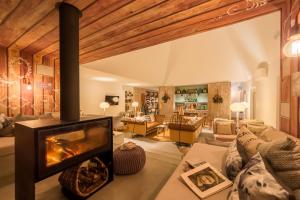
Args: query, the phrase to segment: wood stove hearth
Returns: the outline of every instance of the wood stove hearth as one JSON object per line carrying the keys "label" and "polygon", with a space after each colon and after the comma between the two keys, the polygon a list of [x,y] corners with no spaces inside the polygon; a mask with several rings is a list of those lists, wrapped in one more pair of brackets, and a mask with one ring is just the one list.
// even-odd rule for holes
{"label": "wood stove hearth", "polygon": [[60,176],[59,181],[65,190],[72,195],[71,199],[77,198],[86,198],[108,183],[113,180],[112,147],[112,117],[95,117],[80,119],[79,105],[79,18],[81,15],[81,11],[69,3],[58,3],[59,15],[60,45],[60,112],[61,120],[39,120],[16,123],[15,152],[15,200],[35,200],[35,183],[55,174],[64,171]]}

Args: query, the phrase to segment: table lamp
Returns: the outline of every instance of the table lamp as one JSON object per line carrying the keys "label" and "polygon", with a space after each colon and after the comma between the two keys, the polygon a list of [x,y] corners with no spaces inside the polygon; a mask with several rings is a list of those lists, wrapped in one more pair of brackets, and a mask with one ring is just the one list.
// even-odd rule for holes
{"label": "table lamp", "polygon": [[103,108],[104,114],[105,115],[106,108],[107,110],[110,106],[108,102],[101,102],[99,105],[99,106],[102,110]]}

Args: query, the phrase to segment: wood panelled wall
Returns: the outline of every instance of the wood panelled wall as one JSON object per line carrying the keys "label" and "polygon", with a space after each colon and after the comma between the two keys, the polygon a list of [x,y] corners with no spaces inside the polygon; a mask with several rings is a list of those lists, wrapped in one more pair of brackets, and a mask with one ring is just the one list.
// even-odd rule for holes
{"label": "wood panelled wall", "polygon": [[[300,137],[299,128],[300,123],[299,118],[299,97],[293,95],[291,91],[293,86],[292,81],[292,74],[299,71],[299,58],[286,58],[282,53],[281,62],[281,74],[280,83],[281,87],[280,104],[280,129],[285,132],[289,133],[296,137]],[[282,26],[281,37],[281,46],[283,47],[291,33],[292,27],[295,26],[299,26],[298,24],[294,24],[295,20],[298,16],[299,8],[300,5],[298,1],[295,5],[293,0],[287,0],[285,5],[281,9],[282,20],[281,22]],[[293,4],[295,6],[293,11],[291,15],[292,8]]]}
{"label": "wood panelled wall", "polygon": [[[41,115],[48,112],[59,112],[59,63],[41,56],[30,54],[24,51],[21,51],[17,48],[9,47],[11,48],[0,47],[0,75],[3,80],[14,81],[9,84],[4,82],[0,82],[0,113],[3,113],[9,116],[15,116],[19,114],[26,115]],[[46,76],[37,74],[37,64],[43,64],[55,68],[53,77]],[[32,67],[32,73],[29,74],[27,82],[19,78],[26,74],[28,69],[28,64]],[[28,80],[32,86],[31,90],[28,89]],[[20,61],[20,58],[25,59],[27,63]]]}

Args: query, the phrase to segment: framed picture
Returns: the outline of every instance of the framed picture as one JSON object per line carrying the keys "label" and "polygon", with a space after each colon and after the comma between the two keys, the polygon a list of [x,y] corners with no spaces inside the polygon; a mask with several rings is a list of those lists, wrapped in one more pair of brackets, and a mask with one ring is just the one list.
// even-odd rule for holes
{"label": "framed picture", "polygon": [[105,98],[105,102],[109,103],[111,105],[119,105],[119,96],[110,96],[106,95]]}

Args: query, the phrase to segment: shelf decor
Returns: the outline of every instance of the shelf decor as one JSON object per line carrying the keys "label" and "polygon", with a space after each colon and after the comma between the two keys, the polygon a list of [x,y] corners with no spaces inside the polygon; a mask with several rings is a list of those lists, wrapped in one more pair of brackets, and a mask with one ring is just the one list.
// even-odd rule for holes
{"label": "shelf decor", "polygon": [[222,104],[223,103],[223,99],[221,95],[220,97],[218,90],[217,93],[213,98],[213,103],[218,104]]}
{"label": "shelf decor", "polygon": [[170,97],[165,90],[164,96],[162,98],[163,102],[166,103],[167,103],[170,98]]}

